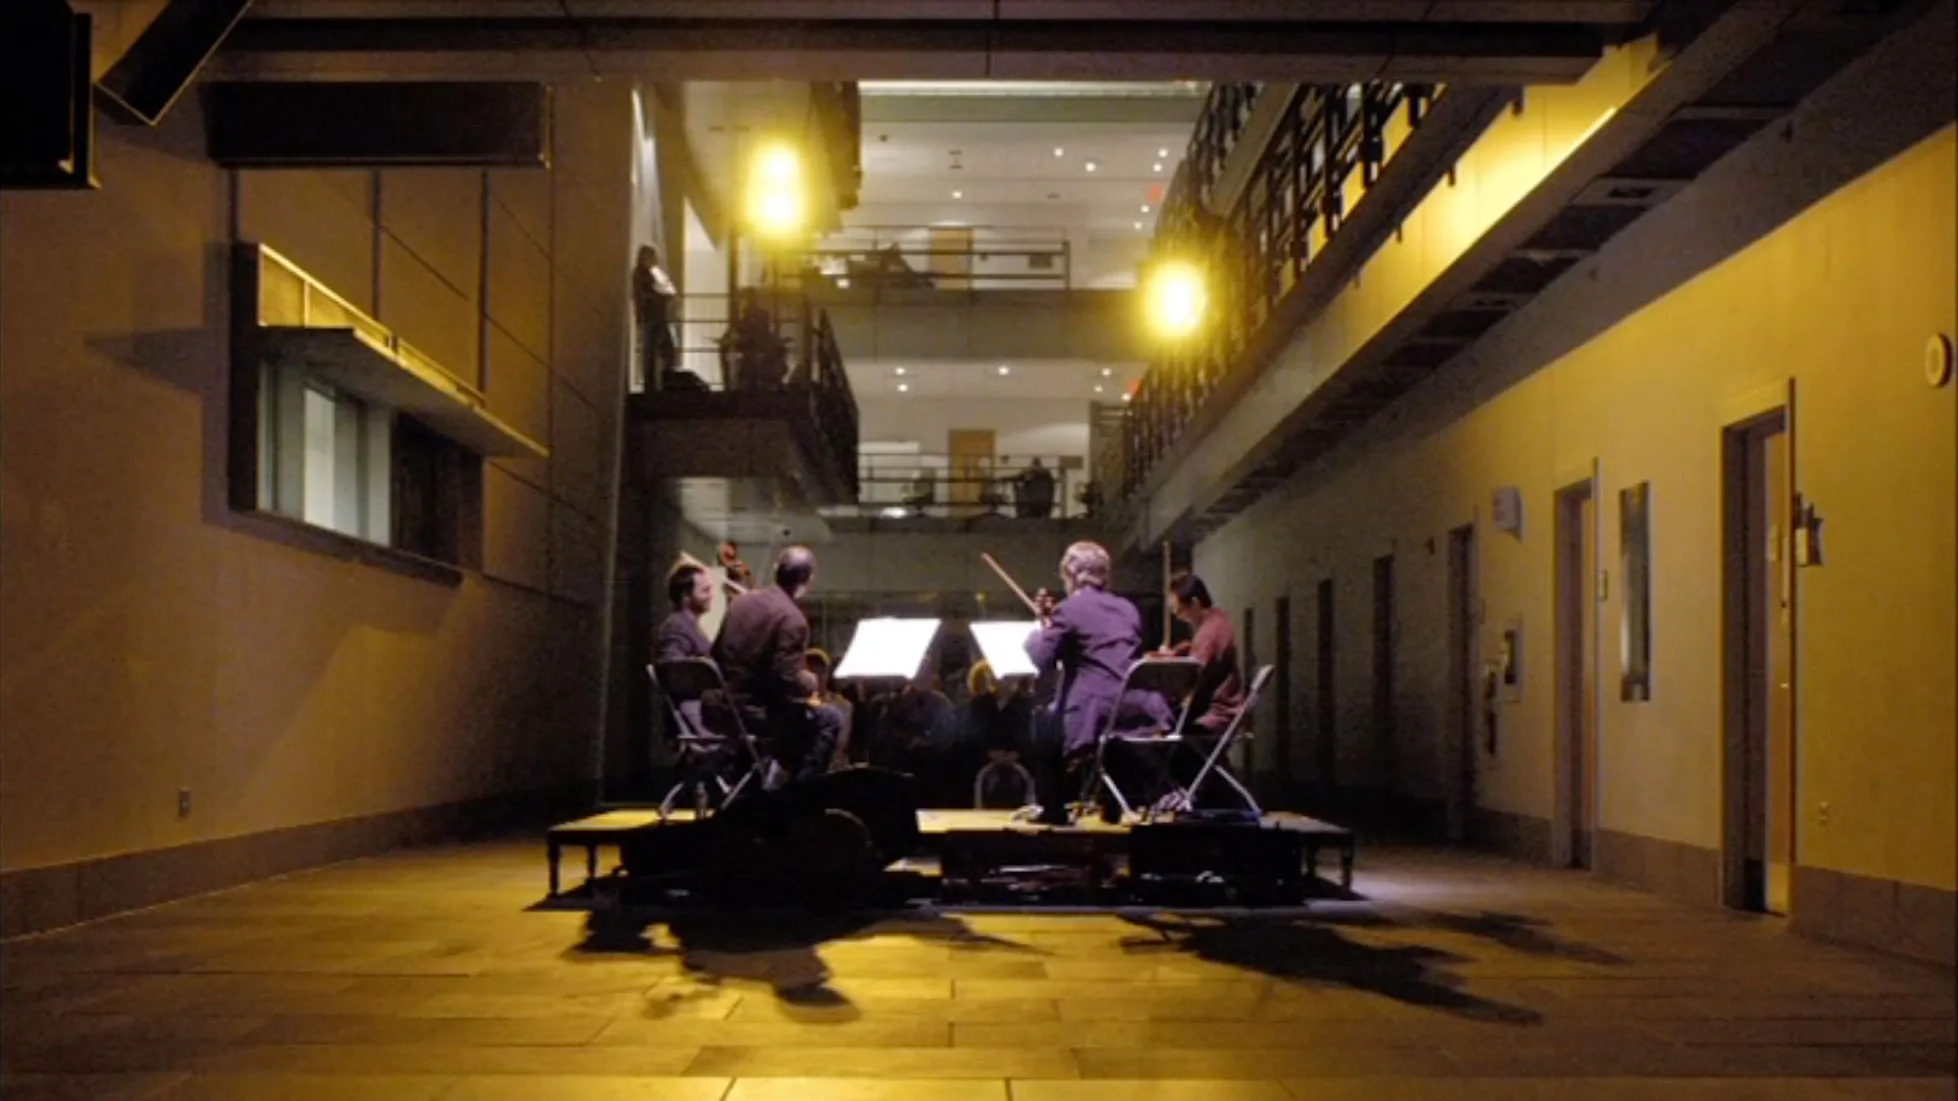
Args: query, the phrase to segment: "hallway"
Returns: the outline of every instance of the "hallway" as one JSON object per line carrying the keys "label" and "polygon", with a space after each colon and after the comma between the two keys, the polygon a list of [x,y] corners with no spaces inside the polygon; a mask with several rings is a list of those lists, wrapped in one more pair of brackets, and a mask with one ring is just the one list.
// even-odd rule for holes
{"label": "hallway", "polygon": [[869,923],[774,917],[655,927],[652,944],[583,947],[583,914],[527,912],[544,887],[541,844],[517,842],[402,851],[201,897],[4,945],[5,1098],[666,1099],[916,1101],[1281,1101],[1287,1099],[1954,1098],[1954,982],[1952,973],[1795,937],[1776,923],[1694,908],[1585,877],[1460,852],[1362,849],[1356,889],[1368,902],[1317,903],[1309,920],[1186,921],[1057,914],[917,917]]}

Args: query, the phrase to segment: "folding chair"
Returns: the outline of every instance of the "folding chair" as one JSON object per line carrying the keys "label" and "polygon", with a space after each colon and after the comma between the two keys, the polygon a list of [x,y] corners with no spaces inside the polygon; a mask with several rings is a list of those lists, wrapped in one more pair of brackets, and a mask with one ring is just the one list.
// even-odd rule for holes
{"label": "folding chair", "polygon": [[[1121,692],[1097,739],[1092,772],[1082,795],[1086,803],[1097,786],[1105,786],[1113,796],[1124,818],[1137,816],[1135,809],[1106,770],[1106,751],[1109,744],[1117,742],[1138,748],[1165,747],[1172,749],[1179,743],[1192,692],[1202,668],[1201,662],[1185,657],[1145,657],[1133,663],[1125,675]],[[1123,702],[1150,693],[1159,694],[1181,705],[1172,704],[1176,716],[1166,729],[1152,725],[1123,729]],[[1166,769],[1166,760],[1158,765]]]}
{"label": "folding chair", "polygon": [[[1205,780],[1214,772],[1238,793],[1251,813],[1262,816],[1262,808],[1250,791],[1237,779],[1224,762],[1231,747],[1236,741],[1250,736],[1249,723],[1256,709],[1261,693],[1274,671],[1274,666],[1267,664],[1258,669],[1240,706],[1227,725],[1209,748],[1205,761],[1187,788],[1179,787],[1172,799],[1171,808],[1178,811],[1192,811],[1196,809],[1196,797]],[[1199,727],[1191,726],[1185,729],[1185,740],[1198,749],[1206,736]]]}
{"label": "folding chair", "polygon": [[[686,703],[701,703],[711,692],[726,698],[725,685],[717,665],[707,658],[689,658],[656,663],[647,670],[666,701],[673,723],[680,756],[680,777],[667,793],[656,811],[662,820],[671,815],[675,801],[684,793],[693,792],[697,810],[706,811],[709,780],[719,789],[722,808],[735,799],[760,775],[765,764],[754,737],[747,732],[736,707],[715,710],[732,728],[732,733],[717,732],[708,724],[704,710],[698,723],[682,710]],[[731,786],[720,768],[730,748],[741,765],[740,776]]]}

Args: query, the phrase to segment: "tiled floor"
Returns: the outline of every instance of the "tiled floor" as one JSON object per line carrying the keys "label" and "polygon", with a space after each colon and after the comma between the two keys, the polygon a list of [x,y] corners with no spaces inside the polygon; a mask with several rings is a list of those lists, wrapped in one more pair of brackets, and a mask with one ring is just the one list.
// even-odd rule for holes
{"label": "tiled floor", "polygon": [[1320,1101],[1426,1099],[1954,1099],[1953,974],[1793,937],[1776,922],[1689,908],[1585,878],[1456,853],[1363,851],[1357,888],[1370,902],[1323,904],[1311,920],[1136,920],[1084,915],[932,916],[874,922],[720,918],[652,928],[647,943],[589,946],[581,915],[526,911],[543,891],[542,843],[404,851],[5,945],[0,1091],[9,1098],[136,1098],[754,1101]]}

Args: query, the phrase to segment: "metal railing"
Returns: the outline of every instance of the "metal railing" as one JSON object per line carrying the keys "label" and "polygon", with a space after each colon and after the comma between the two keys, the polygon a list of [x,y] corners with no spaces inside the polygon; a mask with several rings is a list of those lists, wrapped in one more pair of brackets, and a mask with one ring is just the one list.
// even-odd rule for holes
{"label": "metal railing", "polygon": [[1210,206],[1225,163],[1261,93],[1236,85],[1214,87],[1184,164],[1165,199],[1156,240],[1157,249],[1200,257],[1209,267],[1213,317],[1202,336],[1179,351],[1153,359],[1130,404],[1124,432],[1123,468],[1106,489],[1115,500],[1134,493],[1188,426],[1197,411],[1232,373],[1252,369],[1243,353],[1340,226],[1350,204],[1371,185],[1406,135],[1419,125],[1436,93],[1432,85],[1366,84],[1300,86],[1291,93],[1281,119],[1233,205],[1221,213]]}
{"label": "metal railing", "polygon": [[733,296],[722,294],[682,295],[672,300],[664,334],[644,325],[637,334],[631,388],[635,392],[765,392],[807,395],[827,460],[856,487],[859,410],[828,314],[801,292],[772,287],[744,289]]}
{"label": "metal railing", "polygon": [[982,456],[900,451],[866,450],[858,453],[858,503],[823,509],[825,516],[865,516],[898,519],[913,517],[972,519],[991,516],[1024,519],[1075,519],[1096,516],[1102,504],[1079,456]]}
{"label": "metal railing", "polygon": [[956,290],[1069,289],[1072,284],[1072,252],[1065,229],[978,226],[868,225],[846,227],[801,253],[793,267],[804,284],[846,290]]}

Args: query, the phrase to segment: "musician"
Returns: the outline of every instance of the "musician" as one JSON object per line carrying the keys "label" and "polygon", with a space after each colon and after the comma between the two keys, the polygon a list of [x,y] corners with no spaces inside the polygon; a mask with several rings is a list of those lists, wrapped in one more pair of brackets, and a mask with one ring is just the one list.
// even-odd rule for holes
{"label": "musician", "polygon": [[832,770],[847,766],[852,751],[855,706],[851,700],[834,688],[831,678],[833,660],[825,650],[812,647],[805,654],[805,666],[817,681],[816,699],[837,711],[841,720],[838,739],[832,754]]}
{"label": "musician", "polygon": [[699,657],[711,657],[711,644],[700,624],[700,618],[711,609],[714,590],[713,578],[704,566],[690,559],[682,559],[668,574],[667,591],[672,611],[661,624],[656,638],[655,661],[660,662]]}
{"label": "musician", "polygon": [[1193,638],[1174,646],[1173,654],[1190,657],[1202,663],[1189,708],[1190,722],[1214,737],[1227,727],[1243,704],[1244,692],[1233,629],[1225,612],[1215,606],[1206,585],[1199,576],[1184,570],[1172,578],[1168,596],[1174,616],[1193,627]]}
{"label": "musician", "polygon": [[[1117,714],[1122,725],[1169,725],[1174,721],[1161,697],[1151,693],[1121,694],[1127,670],[1141,651],[1141,618],[1132,602],[1105,591],[1112,565],[1107,550],[1093,542],[1077,542],[1066,549],[1059,567],[1068,595],[1057,603],[1044,588],[1035,599],[1041,626],[1025,642],[1028,655],[1043,676],[1057,669],[1061,678],[1052,709],[1062,723],[1061,760],[1066,771],[1074,771],[1092,754],[1111,713]],[[1065,820],[1065,807],[1057,808],[1058,794],[1050,782],[1042,800],[1046,821]]]}
{"label": "musician", "polygon": [[797,603],[811,591],[816,570],[816,557],[807,546],[790,546],[781,552],[774,567],[774,587],[751,591],[728,604],[713,650],[732,698],[749,730],[771,736],[776,759],[798,779],[810,779],[824,774],[843,726],[840,711],[814,699],[820,685],[806,665],[810,626]]}

